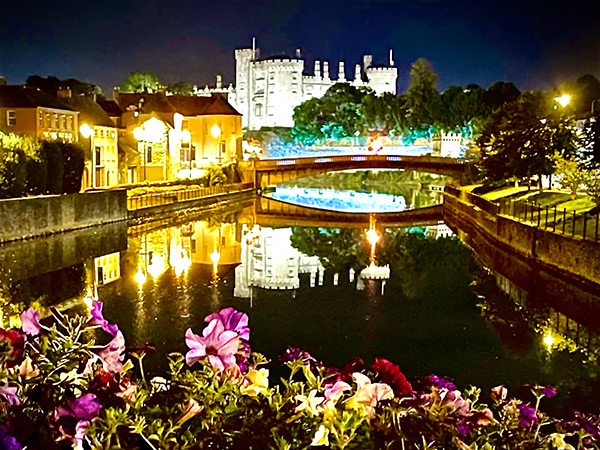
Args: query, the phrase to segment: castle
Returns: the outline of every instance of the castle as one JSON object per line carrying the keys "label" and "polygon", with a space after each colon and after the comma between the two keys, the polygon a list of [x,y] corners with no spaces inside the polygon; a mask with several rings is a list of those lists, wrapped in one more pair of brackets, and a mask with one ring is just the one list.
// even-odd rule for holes
{"label": "castle", "polygon": [[346,82],[357,87],[371,87],[376,94],[390,93],[395,94],[398,71],[393,65],[392,52],[390,52],[389,66],[372,65],[372,55],[364,55],[362,69],[360,64],[356,64],[353,79],[346,79],[344,61],[339,61],[337,77],[333,78],[330,74],[329,62],[316,60],[314,66],[314,75],[304,74],[305,62],[301,57],[300,51],[296,50],[295,56],[273,56],[261,58],[258,49],[254,47],[235,50],[236,67],[235,72],[236,83],[235,88],[224,89],[219,85],[220,77],[217,78],[217,89],[227,93],[229,102],[242,114],[242,127],[249,130],[256,130],[262,127],[273,127],[277,126],[290,127],[294,125],[293,118],[294,107],[311,98],[320,97],[335,83]]}

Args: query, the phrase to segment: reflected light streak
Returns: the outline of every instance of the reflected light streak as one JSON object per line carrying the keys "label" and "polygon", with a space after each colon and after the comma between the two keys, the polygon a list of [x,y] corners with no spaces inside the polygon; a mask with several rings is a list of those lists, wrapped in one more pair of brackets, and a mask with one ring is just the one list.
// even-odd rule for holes
{"label": "reflected light streak", "polygon": [[375,261],[375,249],[376,245],[380,238],[380,234],[376,231],[376,223],[375,219],[373,215],[370,215],[370,229],[365,232],[367,240],[371,244],[370,261],[371,265],[373,265]]}
{"label": "reflected light streak", "polygon": [[152,262],[147,267],[147,271],[155,280],[159,276],[165,271],[166,267],[165,261],[160,257],[153,255]]}
{"label": "reflected light streak", "polygon": [[177,244],[174,239],[171,242],[170,260],[169,262],[174,271],[177,276],[180,276],[187,272],[190,267],[192,262],[182,244]]}
{"label": "reflected light streak", "polygon": [[141,268],[140,268],[134,277],[134,279],[139,286],[141,287],[144,283],[146,279],[146,275],[142,270]]}

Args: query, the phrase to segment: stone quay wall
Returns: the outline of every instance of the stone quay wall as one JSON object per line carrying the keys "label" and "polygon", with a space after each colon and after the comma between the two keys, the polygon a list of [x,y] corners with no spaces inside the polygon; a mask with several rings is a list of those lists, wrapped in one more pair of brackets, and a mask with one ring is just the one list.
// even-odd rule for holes
{"label": "stone quay wall", "polygon": [[517,221],[507,216],[501,215],[497,205],[469,192],[452,187],[446,187],[444,194],[443,208],[444,220],[452,228],[460,228],[457,224],[462,222],[475,229],[496,245],[501,247],[552,272],[561,273],[584,283],[591,282],[600,285],[600,243],[575,237],[568,236],[538,228],[532,224]]}
{"label": "stone quay wall", "polygon": [[0,200],[0,242],[10,241],[40,236],[65,231],[79,229],[128,219],[127,202],[127,191],[123,189],[103,191],[13,199]]}

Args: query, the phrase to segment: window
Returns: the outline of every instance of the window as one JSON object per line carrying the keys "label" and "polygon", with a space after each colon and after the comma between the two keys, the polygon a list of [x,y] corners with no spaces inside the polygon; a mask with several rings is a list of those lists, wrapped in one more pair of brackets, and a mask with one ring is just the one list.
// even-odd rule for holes
{"label": "window", "polygon": [[7,120],[7,126],[16,126],[16,111],[9,111],[11,110],[7,111],[7,117],[6,122]]}
{"label": "window", "polygon": [[147,163],[151,163],[152,161],[152,145],[148,145],[146,148],[146,161]]}
{"label": "window", "polygon": [[68,128],[69,130],[73,130],[74,129],[73,122],[73,116],[70,116],[69,114],[68,119]]}
{"label": "window", "polygon": [[66,129],[66,117],[63,113],[63,115],[61,115],[61,129]]}
{"label": "window", "polygon": [[46,128],[50,128],[51,126],[51,115],[50,113],[46,113],[45,116],[45,126]]}
{"label": "window", "polygon": [[44,113],[41,111],[39,111],[38,116],[38,126],[41,128],[45,127],[44,126]]}
{"label": "window", "polygon": [[98,166],[102,165],[102,147],[100,146],[96,146],[95,149],[95,165]]}
{"label": "window", "polygon": [[57,128],[58,126],[58,114],[56,113],[53,114],[52,124],[52,128]]}
{"label": "window", "polygon": [[261,104],[257,104],[255,108],[255,115],[260,117],[261,115],[262,117],[262,106]]}

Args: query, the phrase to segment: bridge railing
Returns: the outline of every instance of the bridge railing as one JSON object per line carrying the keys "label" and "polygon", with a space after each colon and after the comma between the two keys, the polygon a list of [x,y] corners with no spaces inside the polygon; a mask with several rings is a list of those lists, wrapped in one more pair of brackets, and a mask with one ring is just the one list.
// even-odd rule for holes
{"label": "bridge railing", "polygon": [[377,155],[368,154],[364,155],[347,155],[325,156],[305,157],[274,159],[254,160],[254,168],[263,170],[279,168],[287,166],[304,166],[317,165],[327,163],[335,163],[365,161],[396,162],[422,163],[443,164],[455,164],[462,165],[466,162],[461,159],[436,156],[393,155]]}

